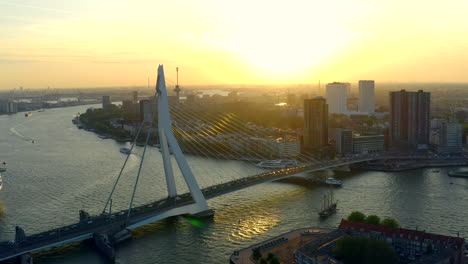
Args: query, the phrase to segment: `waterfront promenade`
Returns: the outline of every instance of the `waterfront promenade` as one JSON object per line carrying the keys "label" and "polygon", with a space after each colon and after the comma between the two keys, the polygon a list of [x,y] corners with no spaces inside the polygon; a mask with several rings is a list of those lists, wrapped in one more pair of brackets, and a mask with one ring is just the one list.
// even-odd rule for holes
{"label": "waterfront promenade", "polygon": [[259,248],[263,257],[266,258],[269,253],[273,254],[283,263],[294,263],[294,253],[296,249],[312,241],[322,239],[335,230],[336,229],[312,228],[300,228],[274,237],[264,241],[234,252],[230,257],[230,264],[255,264],[252,255],[254,249]]}

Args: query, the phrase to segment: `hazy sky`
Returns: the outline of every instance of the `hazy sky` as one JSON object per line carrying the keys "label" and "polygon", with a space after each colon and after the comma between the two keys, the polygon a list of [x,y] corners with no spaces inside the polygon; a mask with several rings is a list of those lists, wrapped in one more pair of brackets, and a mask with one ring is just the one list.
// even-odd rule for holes
{"label": "hazy sky", "polygon": [[311,83],[333,81],[355,81],[361,79],[373,79],[377,81],[468,82],[468,0],[429,1],[425,0],[186,0],[155,1],[147,0],[0,0],[0,90],[22,86],[28,88],[144,85],[149,75],[153,84],[157,65],[164,64],[167,78],[175,81],[175,66],[180,67],[180,84],[230,84]]}

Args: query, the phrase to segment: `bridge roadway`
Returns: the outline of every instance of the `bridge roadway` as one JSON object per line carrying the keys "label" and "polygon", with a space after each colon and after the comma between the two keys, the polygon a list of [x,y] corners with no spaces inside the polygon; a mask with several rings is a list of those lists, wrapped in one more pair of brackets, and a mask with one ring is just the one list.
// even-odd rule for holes
{"label": "bridge roadway", "polygon": [[[0,261],[5,260],[28,253],[74,242],[81,241],[92,238],[94,233],[106,233],[112,230],[133,229],[138,227],[173,215],[177,215],[177,212],[170,213],[164,216],[165,212],[171,212],[176,209],[185,206],[189,206],[194,203],[190,193],[185,193],[172,198],[167,198],[137,207],[132,208],[130,217],[127,223],[127,216],[128,210],[125,210],[110,214],[103,214],[69,225],[28,236],[21,243],[14,243],[14,241],[8,241],[0,242]],[[209,199],[256,185],[281,179],[300,174],[353,164],[363,162],[381,159],[406,159],[409,157],[394,157],[368,156],[344,160],[330,161],[318,164],[310,164],[271,171],[212,186],[202,189],[205,198]],[[428,157],[413,157],[410,159],[425,159]]]}

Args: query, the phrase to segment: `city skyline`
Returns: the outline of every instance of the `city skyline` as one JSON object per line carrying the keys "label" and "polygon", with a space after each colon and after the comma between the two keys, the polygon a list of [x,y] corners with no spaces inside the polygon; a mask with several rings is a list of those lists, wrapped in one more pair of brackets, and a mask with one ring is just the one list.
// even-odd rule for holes
{"label": "city skyline", "polygon": [[[1,147],[0,170],[7,177],[0,179],[0,261],[20,259],[26,263],[38,258],[41,263],[125,262],[146,263],[223,263],[241,264],[262,263],[311,263],[319,252],[322,259],[346,264],[348,253],[356,247],[341,244],[373,232],[352,233],[356,226],[388,232],[385,236],[366,238],[369,246],[358,258],[366,259],[367,251],[379,243],[380,253],[375,253],[373,259],[358,263],[372,264],[384,259],[386,264],[431,262],[460,264],[465,263],[466,236],[465,183],[468,153],[466,147],[468,120],[464,91],[450,92],[450,97],[433,95],[426,91],[410,92],[405,90],[389,92],[389,108],[376,101],[377,111],[330,113],[327,100],[355,104],[356,100],[347,96],[349,83],[329,83],[327,88],[336,89],[329,98],[283,93],[281,97],[295,106],[274,103],[280,98],[261,92],[243,96],[234,91],[215,96],[201,93],[190,96],[168,95],[173,88],[165,85],[164,68],[159,65],[156,90],[151,94],[133,90],[121,92],[108,90],[89,94],[79,93],[75,100],[57,93],[19,93],[15,100],[0,100]],[[88,240],[96,246],[80,247],[79,253],[66,245]],[[132,243],[123,241],[138,237]],[[369,98],[375,95],[364,91]]]}
{"label": "city skyline", "polygon": [[[236,84],[314,83],[319,79],[323,81],[371,79],[381,82],[395,81],[408,82],[468,82],[463,70],[467,55],[463,52],[468,41],[465,35],[468,24],[462,12],[468,7],[466,1],[454,0],[444,3],[445,8],[419,0],[410,2],[357,0],[328,3],[313,1],[274,2],[258,1],[254,3],[247,1],[230,2],[206,0],[195,3],[183,0],[174,2],[126,1],[103,1],[98,4],[88,1],[70,4],[47,1],[0,2],[0,16],[2,49],[0,55],[0,70],[5,74],[0,83],[1,90],[23,87],[33,88],[54,87],[87,87],[143,85],[158,63],[162,63],[169,69],[180,67],[180,84]],[[168,71],[168,80],[175,80],[175,71]]]}

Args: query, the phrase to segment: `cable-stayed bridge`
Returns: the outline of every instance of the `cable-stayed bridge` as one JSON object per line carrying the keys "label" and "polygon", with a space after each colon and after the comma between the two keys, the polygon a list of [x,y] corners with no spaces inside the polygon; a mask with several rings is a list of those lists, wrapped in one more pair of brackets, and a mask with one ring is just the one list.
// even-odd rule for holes
{"label": "cable-stayed bridge", "polygon": [[[208,157],[220,157],[226,159],[238,159],[243,157],[246,163],[254,164],[259,161],[270,159],[271,147],[264,144],[258,144],[253,147],[245,148],[244,144],[247,137],[265,138],[269,136],[266,132],[249,128],[233,114],[218,112],[208,112],[202,113],[179,106],[170,108],[164,75],[163,67],[159,66],[156,86],[157,114],[158,125],[154,126],[154,113],[146,115],[137,133],[135,139],[100,215],[90,216],[84,212],[80,212],[80,222],[27,236],[20,226],[16,228],[15,240],[0,242],[0,261],[9,259],[37,251],[73,242],[94,239],[98,247],[112,258],[115,252],[112,247],[112,242],[128,235],[130,230],[173,216],[189,214],[202,216],[213,214],[206,201],[209,199],[260,184],[311,172],[375,160],[387,159],[428,158],[424,156],[415,157],[388,155],[382,156],[364,156],[347,159],[322,162],[315,161],[306,153],[297,157],[301,164],[296,164],[283,168],[267,171],[260,169],[255,175],[247,176],[242,171],[238,172],[241,177],[204,188],[200,188],[182,151],[195,153]],[[139,206],[133,204],[149,140],[153,133],[158,135],[163,162],[165,179],[167,187],[167,198]],[[136,142],[142,132],[146,132],[145,143],[128,209],[116,212],[111,212],[112,198]],[[178,195],[174,175],[173,160],[175,159],[190,192]]]}

